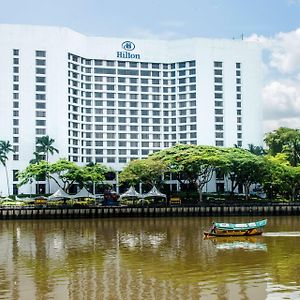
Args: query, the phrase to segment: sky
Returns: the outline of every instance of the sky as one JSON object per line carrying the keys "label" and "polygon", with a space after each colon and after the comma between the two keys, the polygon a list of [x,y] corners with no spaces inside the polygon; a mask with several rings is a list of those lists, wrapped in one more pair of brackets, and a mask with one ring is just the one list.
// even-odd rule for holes
{"label": "sky", "polygon": [[68,27],[85,35],[135,38],[176,39],[195,37],[238,39],[242,37],[246,40],[262,44],[263,53],[263,65],[264,79],[262,93],[262,98],[264,110],[264,132],[268,132],[282,126],[294,128],[300,128],[300,0],[187,0],[183,1],[175,0],[102,0],[0,0],[0,23],[60,26]]}

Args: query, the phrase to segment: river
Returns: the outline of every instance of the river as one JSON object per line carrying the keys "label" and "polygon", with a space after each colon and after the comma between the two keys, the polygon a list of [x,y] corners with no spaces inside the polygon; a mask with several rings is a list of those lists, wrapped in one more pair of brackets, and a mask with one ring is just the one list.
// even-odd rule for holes
{"label": "river", "polygon": [[[268,217],[268,223],[263,236],[247,238],[219,238],[203,240],[203,231],[211,224],[212,219],[207,217],[95,219],[60,220],[13,220],[0,222],[0,299],[40,299],[76,299],[80,300],[89,299],[113,300],[138,299],[216,299],[221,300],[236,299],[300,299],[300,217],[296,216]],[[246,222],[256,220],[252,217],[217,217],[213,221],[230,222]]]}

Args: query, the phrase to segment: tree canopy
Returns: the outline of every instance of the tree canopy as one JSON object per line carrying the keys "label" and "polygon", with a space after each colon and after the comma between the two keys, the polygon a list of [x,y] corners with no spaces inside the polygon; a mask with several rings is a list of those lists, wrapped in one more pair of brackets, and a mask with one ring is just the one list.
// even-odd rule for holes
{"label": "tree canopy", "polygon": [[167,166],[163,161],[159,160],[154,157],[149,157],[145,159],[135,160],[130,162],[123,170],[120,174],[119,178],[121,184],[126,182],[133,186],[140,182],[153,186],[160,185],[163,179],[163,175],[168,171]]}
{"label": "tree canopy", "polygon": [[285,153],[289,162],[290,162],[291,166],[295,166],[299,165],[300,161],[300,133],[299,129],[295,129],[284,127],[280,127],[280,128],[271,132],[266,135],[264,140],[268,148],[270,155],[274,156],[279,153]]}
{"label": "tree canopy", "polygon": [[55,181],[57,185],[65,191],[68,192],[71,186],[76,183],[82,185],[87,185],[91,182],[103,182],[105,179],[105,174],[111,171],[111,169],[99,164],[95,164],[92,166],[85,166],[81,167],[76,164],[65,159],[60,159],[54,163],[50,163],[44,160],[34,164],[30,164],[24,171],[19,174],[20,185],[24,185],[34,178],[35,180],[46,172],[48,172],[48,177]]}

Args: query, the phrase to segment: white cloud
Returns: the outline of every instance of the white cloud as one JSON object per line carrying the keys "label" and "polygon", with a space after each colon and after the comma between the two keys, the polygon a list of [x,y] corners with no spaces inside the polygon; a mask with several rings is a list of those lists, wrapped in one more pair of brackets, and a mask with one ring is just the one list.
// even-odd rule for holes
{"label": "white cloud", "polygon": [[273,41],[271,51],[271,58],[270,65],[276,68],[284,74],[292,74],[300,72],[300,28],[294,31],[286,33],[279,33]]}
{"label": "white cloud", "polygon": [[280,127],[299,128],[300,128],[300,118],[296,117],[298,118],[283,118],[275,120],[266,120],[264,123],[264,132],[266,133],[274,130],[279,128]]}
{"label": "white cloud", "polygon": [[271,38],[263,36],[253,35],[247,38],[248,41],[257,42],[262,45],[266,52],[265,68],[267,68],[267,76],[265,85],[263,89],[264,119],[264,128],[266,132],[273,130],[281,126],[285,126],[293,128],[300,128],[300,28],[293,31],[285,33],[279,33],[272,37]]}
{"label": "white cloud", "polygon": [[291,75],[300,72],[300,28],[293,31],[285,33],[281,32],[277,34],[273,37],[267,37],[260,35],[254,34],[246,38],[247,41],[256,42],[261,44],[269,53],[268,63],[270,67],[274,68],[281,73]]}
{"label": "white cloud", "polygon": [[265,86],[263,90],[263,96],[264,112],[265,120],[268,120],[282,118],[294,118],[298,116],[300,120],[300,95],[299,88],[295,82],[287,83],[287,84],[277,81],[273,81]]}

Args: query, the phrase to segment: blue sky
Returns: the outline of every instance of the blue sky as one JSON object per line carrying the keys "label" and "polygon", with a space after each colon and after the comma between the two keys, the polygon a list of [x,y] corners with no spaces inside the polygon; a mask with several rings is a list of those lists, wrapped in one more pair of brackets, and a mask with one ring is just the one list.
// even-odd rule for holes
{"label": "blue sky", "polygon": [[192,37],[227,38],[239,38],[243,35],[245,39],[260,43],[264,50],[264,64],[265,80],[262,95],[264,107],[264,130],[269,131],[281,126],[300,128],[300,0],[188,0],[184,1],[174,0],[110,0],[106,1],[96,0],[0,0],[0,23],[64,26],[88,35],[169,39]]}
{"label": "blue sky", "polygon": [[254,33],[263,35],[270,36],[282,31],[291,31],[298,27],[300,22],[300,0],[189,0],[185,1],[173,0],[110,0],[106,1],[96,0],[17,0],[11,1],[0,0],[1,7],[0,18],[1,23],[10,23],[65,26],[86,34],[113,36],[141,35],[146,34],[172,38],[193,36],[227,38],[238,37],[242,34],[246,36]]}

